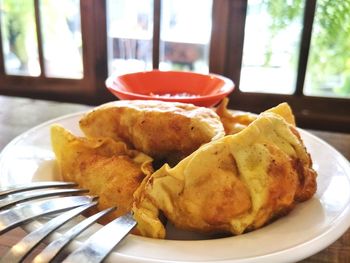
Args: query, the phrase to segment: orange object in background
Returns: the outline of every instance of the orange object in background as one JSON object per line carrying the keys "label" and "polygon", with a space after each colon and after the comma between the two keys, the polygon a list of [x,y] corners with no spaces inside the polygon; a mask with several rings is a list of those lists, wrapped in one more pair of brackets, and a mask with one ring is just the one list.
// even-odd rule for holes
{"label": "orange object in background", "polygon": [[106,81],[106,85],[109,91],[122,100],[128,99],[129,100],[135,99],[152,100],[160,100],[165,101],[191,103],[200,106],[210,107],[215,105],[221,100],[234,90],[234,85],[233,81],[223,76],[215,74],[201,74],[192,72],[176,71],[165,71],[154,70],[150,71],[139,72],[116,76],[111,76]]}

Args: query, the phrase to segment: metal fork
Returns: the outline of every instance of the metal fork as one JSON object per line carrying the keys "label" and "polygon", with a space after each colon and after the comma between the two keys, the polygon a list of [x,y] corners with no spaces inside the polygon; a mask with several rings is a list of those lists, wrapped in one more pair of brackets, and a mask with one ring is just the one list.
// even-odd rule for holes
{"label": "metal fork", "polygon": [[77,184],[73,182],[72,182],[50,181],[48,182],[33,182],[29,184],[21,185],[16,185],[3,188],[0,189],[0,197],[3,197],[12,194],[20,192],[28,191],[32,190],[45,188],[62,187],[77,186]]}
{"label": "metal fork", "polygon": [[86,229],[94,223],[99,219],[109,213],[115,210],[115,208],[108,208],[98,213],[93,215],[82,221],[70,229],[59,238],[53,241],[34,258],[33,262],[39,263],[40,262],[48,262],[52,261],[56,259],[60,256],[59,254],[69,243]]}
{"label": "metal fork", "polygon": [[91,263],[95,263],[102,262],[119,242],[135,227],[137,223],[133,218],[131,212],[119,217],[113,221],[103,227],[84,242],[84,244],[72,253],[62,262],[67,263],[74,263],[78,262]]}
{"label": "metal fork", "polygon": [[[34,189],[55,187],[72,186],[72,183],[52,182],[51,184],[47,182],[37,183],[17,187],[15,186],[7,188],[0,189],[1,203],[3,207],[0,211],[0,235],[14,228],[37,218],[37,217],[63,211],[93,202],[97,198],[92,196],[65,196],[84,192],[87,190],[75,189],[76,190],[68,189],[63,189],[39,190],[31,192]],[[55,198],[48,198],[42,199],[45,197],[51,197],[55,195],[60,196]],[[34,199],[39,199],[35,201]]]}
{"label": "metal fork", "polygon": [[43,239],[59,227],[72,218],[86,210],[92,206],[96,205],[96,202],[82,206],[66,212],[52,219],[38,229],[30,233],[8,251],[6,255],[0,259],[0,263],[11,262],[21,262]]}
{"label": "metal fork", "polygon": [[[0,212],[0,234],[4,233],[15,227],[22,225],[29,221],[44,215],[60,212],[67,210],[68,211],[50,220],[41,227],[30,233],[12,248],[7,253],[4,257],[0,259],[0,262],[22,262],[38,244],[65,223],[91,207],[96,205],[96,197],[86,196],[72,196],[46,199],[48,196],[57,195],[65,195],[81,193],[82,190],[74,189],[78,191],[66,191],[69,189],[54,189],[48,190],[42,188],[53,187],[75,186],[72,182],[67,184],[59,182],[46,182],[44,183],[35,183],[27,186],[13,187],[5,189],[0,189],[0,201],[7,200],[6,207],[12,207]],[[105,259],[112,250],[135,226],[136,222],[132,217],[131,213],[122,216],[103,227],[84,242],[81,247],[65,258],[63,254],[65,247],[77,236],[103,216],[114,210],[114,208],[109,208],[94,215],[84,220],[66,232],[59,238],[53,241],[40,253],[35,257],[34,262],[53,262],[59,258],[65,262],[100,262]],[[36,193],[28,192],[34,189],[40,189]],[[41,198],[38,200],[31,200],[36,198]],[[16,196],[20,193],[25,195]],[[103,241],[108,239],[108,243]],[[28,199],[24,196],[27,195]]]}

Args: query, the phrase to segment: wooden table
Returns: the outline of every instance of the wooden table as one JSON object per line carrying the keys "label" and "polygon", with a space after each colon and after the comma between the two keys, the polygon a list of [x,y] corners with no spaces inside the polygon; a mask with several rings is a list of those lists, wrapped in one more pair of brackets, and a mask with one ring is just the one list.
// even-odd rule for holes
{"label": "wooden table", "polygon": [[[63,103],[12,97],[0,96],[0,151],[9,142],[18,135],[32,127],[50,119],[70,113],[86,110],[92,108],[85,105]],[[303,263],[335,262],[350,262],[350,228],[344,235],[326,249],[313,256],[302,261]],[[350,134],[337,133],[321,131],[309,131],[321,138],[333,146],[350,161]],[[6,251],[23,237],[26,233],[21,229],[17,228],[1,236],[0,237],[0,257],[6,253]],[[44,246],[39,246],[38,251]]]}

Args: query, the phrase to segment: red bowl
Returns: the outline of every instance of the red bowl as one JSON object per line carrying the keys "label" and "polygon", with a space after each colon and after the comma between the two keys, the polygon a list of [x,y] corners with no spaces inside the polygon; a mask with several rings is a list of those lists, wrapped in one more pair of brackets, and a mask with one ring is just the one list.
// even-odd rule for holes
{"label": "red bowl", "polygon": [[226,96],[234,90],[234,82],[225,77],[215,74],[201,74],[192,72],[174,71],[165,71],[153,70],[151,71],[138,72],[117,76],[111,76],[106,81],[106,86],[109,91],[121,100],[132,100],[136,99],[151,100],[158,100],[174,102],[192,103],[198,106],[203,106],[210,107],[215,105]]}

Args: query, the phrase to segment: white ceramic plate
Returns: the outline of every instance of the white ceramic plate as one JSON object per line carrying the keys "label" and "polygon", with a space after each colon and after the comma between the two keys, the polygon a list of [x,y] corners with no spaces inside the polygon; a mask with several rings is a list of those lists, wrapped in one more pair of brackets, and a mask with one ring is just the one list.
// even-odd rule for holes
{"label": "white ceramic plate", "polygon": [[[312,255],[327,247],[342,235],[348,228],[350,224],[350,164],[341,154],[328,144],[307,132],[300,130],[301,134],[306,146],[312,157],[315,169],[318,173],[318,189],[316,194],[311,200],[297,205],[295,209],[288,215],[261,229],[239,236],[207,240],[158,240],[129,235],[123,242],[119,244],[115,252],[110,256],[108,262],[193,262],[198,261],[205,262],[290,262],[297,261]],[[43,180],[53,180],[58,179],[53,152],[51,151],[49,129],[51,124],[58,123],[67,128],[77,135],[82,135],[77,124],[82,114],[78,113],[49,121],[24,133],[12,141],[3,151],[0,156],[0,178],[1,186],[5,186]],[[35,224],[30,225],[34,228]]]}

